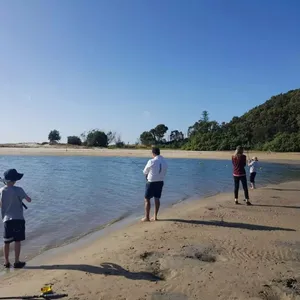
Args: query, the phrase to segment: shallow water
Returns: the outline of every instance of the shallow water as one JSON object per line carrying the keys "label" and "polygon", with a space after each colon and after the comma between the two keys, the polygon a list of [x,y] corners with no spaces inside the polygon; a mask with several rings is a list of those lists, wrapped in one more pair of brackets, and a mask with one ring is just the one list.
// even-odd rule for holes
{"label": "shallow water", "polygon": [[[19,172],[26,173],[19,183],[34,201],[26,206],[30,208],[25,211],[27,239],[24,243],[23,254],[33,256],[46,249],[61,245],[79,236],[114,220],[119,220],[134,213],[143,214],[143,199],[145,180],[142,171],[148,159],[143,158],[103,157],[60,157],[40,156],[36,157],[26,156],[1,156],[0,161],[0,172],[2,173],[8,168],[16,168]],[[163,193],[162,205],[167,206],[186,199],[204,197],[218,193],[231,191],[233,186],[231,162],[222,160],[174,159],[167,159],[169,168]],[[296,179],[300,178],[300,167],[281,164],[272,164],[262,163],[257,178],[258,184],[262,185]],[[1,233],[3,226],[1,222],[0,227]]]}

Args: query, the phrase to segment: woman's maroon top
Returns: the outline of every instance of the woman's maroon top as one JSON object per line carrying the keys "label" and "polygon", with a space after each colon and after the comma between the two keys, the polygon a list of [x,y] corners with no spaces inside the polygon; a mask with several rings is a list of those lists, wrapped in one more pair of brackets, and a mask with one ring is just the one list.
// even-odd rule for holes
{"label": "woman's maroon top", "polygon": [[247,159],[245,155],[244,154],[242,155],[232,156],[233,171],[233,175],[236,176],[245,176],[246,174],[245,168],[247,161]]}

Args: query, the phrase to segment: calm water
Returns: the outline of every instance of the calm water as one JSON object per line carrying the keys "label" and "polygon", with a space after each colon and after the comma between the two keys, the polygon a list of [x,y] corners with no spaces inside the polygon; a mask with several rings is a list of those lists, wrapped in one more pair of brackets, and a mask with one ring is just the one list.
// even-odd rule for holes
{"label": "calm water", "polygon": [[[25,211],[27,227],[27,239],[24,245],[23,254],[31,256],[49,248],[60,245],[111,221],[133,214],[143,214],[143,199],[145,180],[142,170],[147,162],[147,158],[93,157],[60,157],[1,156],[0,161],[0,173],[12,167],[25,174],[20,184],[34,201],[28,205],[29,209]],[[169,166],[163,196],[163,207],[193,197],[202,197],[232,190],[231,162],[215,160],[179,159],[167,159]],[[262,185],[300,178],[300,168],[278,164],[270,164],[262,163],[262,169],[257,176],[258,185]],[[4,226],[0,222],[0,232]]]}

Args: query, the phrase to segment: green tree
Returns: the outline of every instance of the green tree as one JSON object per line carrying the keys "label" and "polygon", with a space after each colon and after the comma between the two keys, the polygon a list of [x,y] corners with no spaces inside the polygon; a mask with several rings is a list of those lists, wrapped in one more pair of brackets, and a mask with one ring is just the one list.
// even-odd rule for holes
{"label": "green tree", "polygon": [[208,110],[207,112],[206,110],[202,112],[202,116],[201,120],[206,123],[210,122],[209,121],[209,115]]}
{"label": "green tree", "polygon": [[117,135],[115,138],[115,144],[117,148],[124,148],[125,146],[125,144],[122,140],[120,135]]}
{"label": "green tree", "polygon": [[48,140],[51,142],[49,143],[58,142],[62,139],[61,138],[60,134],[58,130],[55,129],[51,131],[50,132],[48,136]]}
{"label": "green tree", "polygon": [[80,137],[76,136],[68,136],[67,141],[68,144],[73,145],[78,145],[78,146],[82,145],[82,141],[81,141]]}
{"label": "green tree", "polygon": [[219,123],[215,121],[210,121],[208,117],[208,112],[204,111],[200,119],[188,128],[188,135],[187,142],[183,145],[184,149],[193,150],[233,150],[238,145],[242,145],[246,148],[261,150],[282,151],[300,151],[299,144],[300,118],[300,89],[292,90],[284,94],[274,96],[263,104],[252,109],[239,117],[235,115],[229,123]]}
{"label": "green tree", "polygon": [[148,131],[144,131],[140,136],[140,141],[142,145],[150,146],[151,145],[155,144],[156,141],[155,138],[152,133]]}
{"label": "green tree", "polygon": [[154,135],[157,142],[160,142],[164,137],[164,136],[168,130],[168,127],[167,126],[163,124],[161,124],[157,125],[154,129],[152,129]]}
{"label": "green tree", "polygon": [[176,130],[172,130],[174,131],[171,131],[170,136],[170,142],[171,142],[178,141],[176,142],[184,140],[184,134],[180,131]]}
{"label": "green tree", "polygon": [[114,142],[115,142],[116,136],[116,132],[114,132],[110,131],[106,133],[108,141],[108,145]]}
{"label": "green tree", "polygon": [[105,132],[96,129],[92,129],[94,130],[89,131],[86,136],[86,142],[87,146],[92,147],[107,147],[108,145],[108,138]]}

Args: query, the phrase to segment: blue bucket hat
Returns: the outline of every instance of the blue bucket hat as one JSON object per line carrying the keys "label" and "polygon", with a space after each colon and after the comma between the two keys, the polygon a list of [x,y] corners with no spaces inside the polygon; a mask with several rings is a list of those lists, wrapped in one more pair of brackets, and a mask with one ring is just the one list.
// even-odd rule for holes
{"label": "blue bucket hat", "polygon": [[16,169],[10,169],[4,172],[4,177],[5,181],[15,182],[16,181],[20,180],[23,176],[25,174],[18,173]]}

